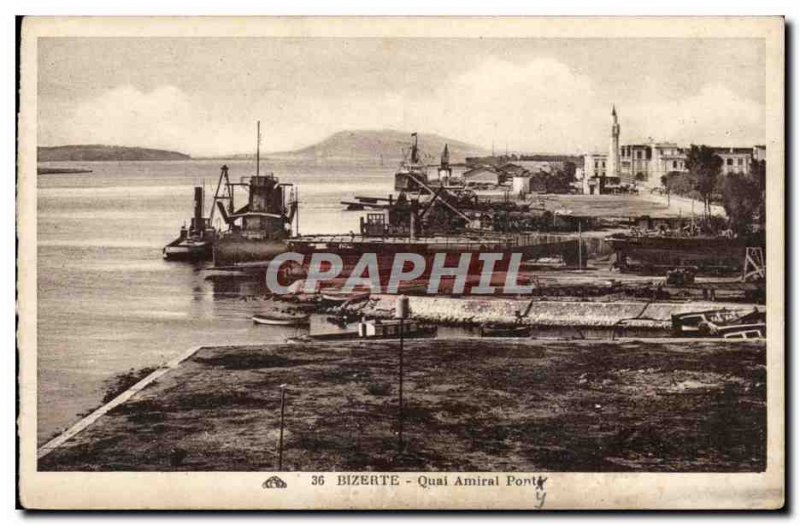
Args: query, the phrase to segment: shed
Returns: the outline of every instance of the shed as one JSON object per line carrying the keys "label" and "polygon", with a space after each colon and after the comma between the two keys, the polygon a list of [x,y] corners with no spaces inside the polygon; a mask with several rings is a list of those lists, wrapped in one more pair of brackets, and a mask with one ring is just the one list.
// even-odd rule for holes
{"label": "shed", "polygon": [[502,184],[505,180],[504,176],[497,170],[488,166],[480,166],[467,171],[463,175],[463,179],[467,185],[474,184]]}

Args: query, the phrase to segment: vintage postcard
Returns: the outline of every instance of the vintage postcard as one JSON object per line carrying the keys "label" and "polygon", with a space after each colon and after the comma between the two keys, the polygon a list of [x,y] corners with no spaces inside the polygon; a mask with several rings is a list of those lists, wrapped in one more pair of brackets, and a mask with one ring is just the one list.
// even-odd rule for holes
{"label": "vintage postcard", "polygon": [[28,18],[21,26],[18,200],[19,499],[30,509],[774,509],[784,506],[784,20],[779,17],[745,18]]}

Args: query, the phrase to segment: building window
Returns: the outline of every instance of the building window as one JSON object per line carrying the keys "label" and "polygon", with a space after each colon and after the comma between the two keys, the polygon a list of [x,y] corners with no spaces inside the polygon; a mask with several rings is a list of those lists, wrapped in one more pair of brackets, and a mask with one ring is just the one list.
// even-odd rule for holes
{"label": "building window", "polygon": [[727,165],[731,166],[732,164],[733,166],[733,159],[731,158],[727,158]]}
{"label": "building window", "polygon": [[742,166],[743,164],[743,159],[741,158],[739,158],[737,163],[738,163],[739,166]]}
{"label": "building window", "polygon": [[677,161],[673,161],[672,164],[673,169],[677,169],[678,165]]}

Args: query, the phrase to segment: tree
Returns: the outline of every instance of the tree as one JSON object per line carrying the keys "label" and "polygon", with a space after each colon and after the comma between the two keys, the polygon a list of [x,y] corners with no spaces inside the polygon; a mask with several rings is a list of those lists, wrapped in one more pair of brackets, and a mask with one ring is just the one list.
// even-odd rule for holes
{"label": "tree", "polygon": [[669,194],[675,194],[685,196],[691,196],[695,190],[696,184],[696,179],[691,173],[687,173],[674,171],[670,171],[661,178],[662,183]]}
{"label": "tree", "polygon": [[703,200],[706,218],[710,215],[710,210],[711,198],[715,190],[717,179],[721,171],[723,161],[714,151],[711,147],[692,145],[686,159],[686,166],[690,174],[694,175],[695,181],[695,189],[699,194]]}
{"label": "tree", "polygon": [[748,174],[731,173],[724,179],[722,191],[723,205],[728,216],[731,228],[739,235],[746,235],[757,229],[764,230],[766,213],[765,205],[765,161],[755,161],[751,162],[751,168]]}
{"label": "tree", "polygon": [[669,207],[671,202],[671,193],[669,185],[668,174],[665,174],[660,177],[660,181],[663,188],[667,195],[667,207]]}
{"label": "tree", "polygon": [[576,166],[572,161],[566,161],[562,168],[556,170],[544,179],[547,193],[569,193],[573,182],[575,181]]}

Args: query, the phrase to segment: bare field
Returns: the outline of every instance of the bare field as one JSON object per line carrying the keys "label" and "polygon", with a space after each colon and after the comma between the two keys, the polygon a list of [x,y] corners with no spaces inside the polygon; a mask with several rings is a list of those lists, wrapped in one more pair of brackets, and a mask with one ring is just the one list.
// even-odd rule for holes
{"label": "bare field", "polygon": [[[653,194],[646,190],[638,195],[588,195],[576,194],[531,196],[531,202],[535,205],[543,205],[547,210],[586,216],[607,217],[635,217],[645,215],[660,217],[690,217],[693,211],[699,218],[703,213],[702,204],[696,200],[693,204],[691,199],[672,195],[669,199],[664,195]],[[712,213],[724,216],[724,209],[719,206],[712,206]]]}
{"label": "bare field", "polygon": [[761,342],[655,340],[651,341],[567,341],[462,339],[406,341],[405,363],[405,452],[397,454],[397,341],[205,348],[39,462],[39,470],[105,470],[268,471],[277,469],[280,384],[288,384],[284,444],[284,469],[308,471],[616,471],[762,471],[765,467],[766,439],[766,391],[765,344]]}

